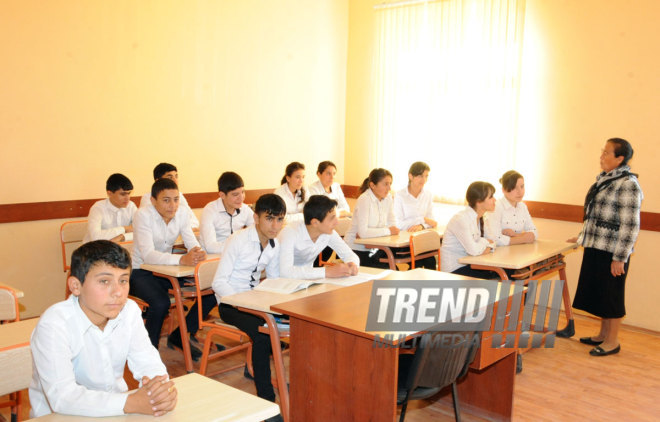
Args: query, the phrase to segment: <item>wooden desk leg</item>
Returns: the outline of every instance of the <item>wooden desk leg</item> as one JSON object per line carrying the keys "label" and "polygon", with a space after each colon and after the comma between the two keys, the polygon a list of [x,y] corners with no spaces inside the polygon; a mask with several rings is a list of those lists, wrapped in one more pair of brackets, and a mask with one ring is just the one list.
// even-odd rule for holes
{"label": "wooden desk leg", "polygon": [[559,336],[563,337],[572,337],[574,334],[574,319],[572,310],[572,306],[570,298],[570,294],[568,289],[566,273],[566,264],[564,263],[559,269],[560,280],[564,280],[562,295],[563,303],[567,320],[567,326],[563,329],[557,331],[565,333]]}
{"label": "wooden desk leg", "polygon": [[[158,273],[154,273],[154,275],[168,279],[170,282],[174,291],[175,306],[179,325],[183,353],[186,371],[189,373],[193,373],[193,365],[190,347],[190,339],[185,318],[184,307],[178,278]],[[197,305],[201,307],[201,303]]]}
{"label": "wooden desk leg", "polygon": [[387,256],[390,269],[394,271],[398,270],[397,269],[395,262],[394,256],[392,251],[390,247],[386,247],[382,248],[378,248],[385,252]]}

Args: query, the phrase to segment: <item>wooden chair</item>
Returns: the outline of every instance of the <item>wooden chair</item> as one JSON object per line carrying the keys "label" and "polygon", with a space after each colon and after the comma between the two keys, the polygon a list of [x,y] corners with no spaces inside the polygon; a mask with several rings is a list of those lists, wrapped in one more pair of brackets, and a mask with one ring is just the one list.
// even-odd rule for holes
{"label": "wooden chair", "polygon": [[18,296],[12,287],[0,285],[0,323],[15,322],[20,320]]}
{"label": "wooden chair", "polygon": [[[351,226],[352,222],[351,218],[340,218],[337,225],[334,230],[339,234],[340,237],[344,238]],[[331,255],[327,260],[323,260],[322,256],[323,252],[319,253],[319,265],[322,266],[337,260],[336,252],[334,250]]]}
{"label": "wooden chair", "polygon": [[[470,363],[474,360],[480,341],[473,341],[476,332],[428,332],[421,337],[415,355],[405,354],[399,356],[399,386],[397,394],[397,404],[402,406],[399,422],[404,422],[408,400],[426,399],[436,394],[445,387],[451,385],[455,419],[460,422],[460,411],[456,381],[466,375]],[[448,344],[447,338],[442,336],[450,336],[452,344]]]}
{"label": "wooden chair", "polygon": [[437,256],[437,268],[439,271],[440,265],[440,258],[441,238],[438,232],[434,230],[426,230],[418,232],[411,233],[410,240],[411,269],[415,269],[415,264],[416,260],[430,257]]}
{"label": "wooden chair", "polygon": [[[225,323],[220,319],[216,319],[212,321],[204,321],[202,318],[202,310],[201,304],[202,296],[205,292],[213,294],[211,286],[220,258],[215,258],[198,263],[195,269],[194,274],[198,314],[200,330],[205,328],[208,329],[204,343],[203,352],[200,365],[200,375],[206,375],[207,367],[209,361],[216,360],[228,355],[246,350],[246,362],[250,373],[253,373],[251,360],[252,344],[247,334],[233,326]],[[225,350],[211,353],[212,340],[214,336],[219,336],[240,343],[232,347],[227,347]],[[225,372],[245,366],[244,362],[221,370],[211,375]]]}
{"label": "wooden chair", "polygon": [[70,268],[70,260],[71,254],[77,247],[81,245],[87,230],[87,220],[77,220],[63,223],[60,229],[60,239],[62,252],[63,266],[63,272],[67,272]]}
{"label": "wooden chair", "polygon": [[[29,376],[23,373],[23,368],[29,365],[16,365],[14,361],[16,353],[12,351],[5,351],[2,355],[2,361],[6,360],[6,362],[0,362],[0,367],[4,368],[3,373],[2,380],[0,380],[0,396],[8,395],[4,401],[0,402],[0,407],[11,407],[11,418],[12,422],[20,420],[20,409],[22,402],[22,390],[26,388],[29,384],[29,378],[31,378],[31,370]],[[20,320],[18,296],[14,290],[8,286],[0,286],[0,323],[12,323]]]}

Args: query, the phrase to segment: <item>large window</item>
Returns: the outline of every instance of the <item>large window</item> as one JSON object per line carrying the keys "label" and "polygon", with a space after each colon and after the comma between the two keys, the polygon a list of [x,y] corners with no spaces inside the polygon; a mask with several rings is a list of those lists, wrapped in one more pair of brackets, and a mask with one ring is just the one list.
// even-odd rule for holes
{"label": "large window", "polygon": [[428,188],[441,198],[456,201],[462,200],[469,183],[476,180],[497,181],[501,174],[512,167],[516,159],[516,126],[519,77],[524,22],[524,0],[442,0],[376,7],[378,44],[375,59],[374,92],[375,128],[372,143],[374,165],[390,169],[395,174],[395,185],[402,186],[405,182],[401,179],[413,161],[426,161],[432,169]]}

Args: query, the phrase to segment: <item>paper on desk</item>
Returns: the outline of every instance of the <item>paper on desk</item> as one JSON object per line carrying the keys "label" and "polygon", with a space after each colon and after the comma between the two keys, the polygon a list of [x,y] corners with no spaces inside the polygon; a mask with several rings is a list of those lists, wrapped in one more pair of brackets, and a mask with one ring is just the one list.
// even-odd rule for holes
{"label": "paper on desk", "polygon": [[388,275],[391,271],[389,269],[376,274],[371,274],[359,272],[357,275],[353,276],[338,278],[328,278],[316,280],[317,283],[324,283],[343,286],[350,286],[382,278]]}
{"label": "paper on desk", "polygon": [[307,288],[315,284],[331,284],[341,286],[350,286],[382,278],[392,272],[389,269],[376,274],[370,274],[361,272],[354,276],[338,278],[326,278],[311,280],[305,280],[285,278],[276,278],[266,279],[260,282],[253,290],[270,292],[282,294],[290,294]]}

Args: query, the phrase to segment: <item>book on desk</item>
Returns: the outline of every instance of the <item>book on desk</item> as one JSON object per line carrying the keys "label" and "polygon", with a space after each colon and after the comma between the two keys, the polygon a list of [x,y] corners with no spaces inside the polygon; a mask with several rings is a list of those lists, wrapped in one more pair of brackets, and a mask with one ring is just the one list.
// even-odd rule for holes
{"label": "book on desk", "polygon": [[310,280],[306,280],[285,278],[278,278],[264,279],[253,290],[284,294],[290,294],[300,290],[303,290],[315,284],[332,284],[340,286],[350,286],[377,279],[383,278],[389,274],[392,270],[386,270],[376,274],[359,273],[354,276],[335,278],[326,278]]}

